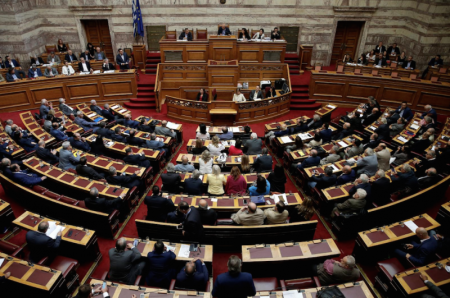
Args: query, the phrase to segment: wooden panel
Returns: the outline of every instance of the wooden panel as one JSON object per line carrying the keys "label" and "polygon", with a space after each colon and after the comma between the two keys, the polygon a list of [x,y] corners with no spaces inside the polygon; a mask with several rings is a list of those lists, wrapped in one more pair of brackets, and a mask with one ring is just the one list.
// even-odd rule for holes
{"label": "wooden panel", "polygon": [[30,90],[33,95],[35,103],[36,104],[40,104],[40,103],[42,99],[46,99],[50,101],[59,101],[60,98],[64,98],[65,96],[64,89],[63,91],[63,86],[59,86],[61,87],[49,87],[37,89],[34,89],[34,88]]}
{"label": "wooden panel", "polygon": [[249,62],[258,62],[259,51],[240,51],[239,54],[239,59],[240,61]]}
{"label": "wooden panel", "polygon": [[349,54],[352,59],[354,59],[356,54],[360,32],[364,22],[354,21],[339,21],[337,25],[335,38],[333,44],[332,56],[331,60],[333,64],[338,60],[341,60],[345,54]]}
{"label": "wooden panel", "polygon": [[195,78],[200,78],[207,79],[206,72],[205,73],[197,72],[189,72],[188,74],[187,72],[185,78],[189,79],[190,78],[194,79]]}
{"label": "wooden panel", "polygon": [[206,47],[204,50],[200,49],[196,50],[187,50],[187,62],[207,62],[208,58],[208,55]]}
{"label": "wooden panel", "polygon": [[115,82],[106,82],[102,83],[102,85],[103,93],[105,97],[110,96],[116,96],[119,94],[128,97],[132,95],[133,93],[132,82],[130,81],[119,81]]}
{"label": "wooden panel", "polygon": [[163,75],[163,79],[178,78],[182,79],[183,77],[183,73],[181,72],[178,73],[174,72],[165,72]]}
{"label": "wooden panel", "polygon": [[352,98],[366,100],[368,96],[372,96],[377,93],[379,88],[378,86],[374,86],[359,84],[349,84],[347,96],[350,98]]}
{"label": "wooden panel", "polygon": [[215,75],[210,77],[212,78],[211,82],[211,86],[224,85],[229,85],[233,86],[234,84],[234,77],[232,76],[225,76]]}
{"label": "wooden panel", "polygon": [[98,85],[94,83],[90,84],[84,84],[68,85],[67,88],[69,92],[69,96],[75,99],[79,99],[91,97],[99,97],[99,94]]}
{"label": "wooden panel", "polygon": [[280,27],[280,32],[283,38],[287,41],[287,45],[286,50],[288,52],[297,52],[298,46],[298,41],[299,27],[292,27],[288,26],[290,27]]}
{"label": "wooden panel", "polygon": [[147,53],[146,49],[145,44],[141,45],[133,45],[133,52],[134,56],[133,57],[133,61],[134,65],[140,69],[146,68],[145,67],[145,66],[147,58]]}
{"label": "wooden panel", "polygon": [[17,109],[15,108],[21,108],[22,106],[26,106],[25,107],[30,105],[30,100],[28,97],[27,91],[25,90],[17,90],[13,91],[6,89],[2,88],[0,92],[0,106],[1,110],[11,108]]}
{"label": "wooden panel", "polygon": [[320,82],[316,82],[314,90],[314,95],[319,95],[337,97],[342,97],[343,92],[345,87],[345,83],[334,83],[326,82],[318,81]]}
{"label": "wooden panel", "polygon": [[105,52],[106,57],[111,61],[115,61],[115,56],[113,52],[108,20],[82,20],[85,29],[87,41],[91,43],[96,47],[98,46],[102,48],[100,49]]}
{"label": "wooden panel", "polygon": [[444,110],[450,111],[450,93],[443,94],[439,94],[434,92],[426,92],[422,91],[419,98],[418,103],[418,105],[423,106],[424,106],[428,104],[432,105],[435,108],[446,109]]}
{"label": "wooden panel", "polygon": [[416,91],[417,90],[407,90],[395,88],[389,88],[385,87],[381,96],[381,102],[385,101],[399,103],[406,101],[406,102],[411,104],[413,102]]}
{"label": "wooden panel", "polygon": [[313,47],[311,46],[301,46],[300,55],[300,60],[301,70],[305,70],[306,68],[307,67],[311,66],[311,62],[312,52]]}

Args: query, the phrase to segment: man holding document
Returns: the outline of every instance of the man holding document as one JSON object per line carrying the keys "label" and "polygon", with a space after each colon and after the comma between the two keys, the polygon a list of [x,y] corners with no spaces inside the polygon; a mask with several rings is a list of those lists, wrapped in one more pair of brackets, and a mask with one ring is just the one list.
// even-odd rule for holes
{"label": "man holding document", "polygon": [[63,226],[56,225],[56,222],[50,222],[44,221],[39,224],[37,231],[28,231],[26,235],[26,239],[30,252],[30,262],[37,263],[43,258],[54,254],[56,250],[60,245],[62,232],[64,230]]}

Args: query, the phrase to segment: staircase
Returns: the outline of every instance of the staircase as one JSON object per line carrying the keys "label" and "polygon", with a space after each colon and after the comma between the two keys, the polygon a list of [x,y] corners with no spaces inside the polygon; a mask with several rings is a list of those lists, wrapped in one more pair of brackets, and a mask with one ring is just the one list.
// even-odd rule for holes
{"label": "staircase", "polygon": [[130,108],[135,108],[156,109],[156,103],[155,92],[154,92],[156,76],[157,66],[161,61],[160,58],[160,53],[147,53],[147,57],[145,69],[145,74],[140,74],[140,79],[137,83],[137,98],[131,98],[129,102],[124,103],[124,106]]}
{"label": "staircase", "polygon": [[285,56],[285,61],[283,61],[289,65],[290,76],[295,75],[300,75],[300,65],[299,56],[295,53],[286,53]]}

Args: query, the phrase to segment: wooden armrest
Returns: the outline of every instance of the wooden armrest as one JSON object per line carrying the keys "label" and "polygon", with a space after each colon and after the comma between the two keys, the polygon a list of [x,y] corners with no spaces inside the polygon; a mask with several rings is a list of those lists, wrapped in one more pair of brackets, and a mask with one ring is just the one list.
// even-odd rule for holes
{"label": "wooden armrest", "polygon": [[282,291],[287,291],[285,281],[284,280],[280,280],[280,284]]}
{"label": "wooden armrest", "polygon": [[45,265],[46,261],[47,262],[49,258],[48,257],[44,257],[36,264],[41,265]]}
{"label": "wooden armrest", "polygon": [[102,280],[106,280],[108,275],[108,271],[104,271],[101,276],[100,279]]}
{"label": "wooden armrest", "polygon": [[139,286],[141,278],[142,278],[142,275],[138,275],[136,279],[134,284],[135,286]]}
{"label": "wooden armrest", "polygon": [[119,216],[120,212],[118,210],[114,210],[110,215],[108,219],[109,219],[109,222],[111,222],[116,218]]}
{"label": "wooden armrest", "polygon": [[23,249],[23,247],[20,247],[15,250],[14,251],[11,255],[11,256],[16,257],[20,254],[21,256]]}
{"label": "wooden armrest", "polygon": [[319,278],[317,276],[313,276],[313,279],[316,285],[316,287],[321,287],[321,284]]}
{"label": "wooden armrest", "polygon": [[170,286],[169,285],[169,290],[174,290],[176,281],[176,279],[171,279]]}

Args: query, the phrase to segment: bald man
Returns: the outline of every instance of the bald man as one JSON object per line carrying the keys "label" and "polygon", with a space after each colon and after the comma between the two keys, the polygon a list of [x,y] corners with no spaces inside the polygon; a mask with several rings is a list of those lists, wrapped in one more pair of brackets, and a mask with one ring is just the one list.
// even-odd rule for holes
{"label": "bald man", "polygon": [[83,137],[78,133],[74,133],[73,136],[74,137],[69,138],[70,143],[73,148],[87,152],[91,149],[85,138]]}
{"label": "bald man", "polygon": [[232,213],[231,219],[237,224],[239,224],[245,226],[255,226],[264,224],[265,217],[266,217],[264,213],[261,209],[259,209],[255,203],[251,202],[246,206],[245,206],[238,211],[237,213],[233,214]]}
{"label": "bald man", "polygon": [[194,289],[198,291],[205,291],[206,284],[209,277],[207,268],[202,260],[196,257],[194,260],[186,263],[185,267],[181,269],[176,278],[176,282],[175,287],[185,289]]}
{"label": "bald man", "polygon": [[130,285],[134,283],[138,275],[141,275],[143,269],[145,265],[145,261],[141,261],[141,252],[131,243],[127,243],[127,240],[124,238],[119,238],[116,242],[115,248],[111,248],[109,251],[110,267],[108,276],[110,280],[125,283]]}
{"label": "bald man", "polygon": [[354,181],[356,177],[356,173],[354,169],[352,169],[349,165],[345,165],[343,169],[342,174],[337,178],[336,185],[341,185],[350,182]]}
{"label": "bald man", "polygon": [[177,164],[175,167],[175,171],[180,172],[193,172],[195,169],[193,165],[189,164],[189,162],[187,156],[182,156],[182,164]]}
{"label": "bald man", "polygon": [[28,231],[26,235],[26,240],[30,254],[30,261],[34,263],[38,263],[42,258],[49,256],[55,253],[55,250],[59,248],[61,240],[61,232],[58,233],[56,239],[51,238],[45,234],[49,227],[49,223],[46,221],[42,221],[39,225],[37,231]]}
{"label": "bald man", "polygon": [[412,242],[409,244],[405,244],[404,248],[407,252],[397,248],[394,252],[396,256],[401,262],[405,262],[407,258],[411,262],[417,267],[423,266],[427,264],[432,261],[437,248],[438,247],[438,243],[435,237],[430,237],[426,229],[422,227],[418,227],[415,232],[421,243]]}
{"label": "bald man", "polygon": [[215,225],[215,223],[217,219],[217,215],[216,211],[208,207],[208,203],[205,199],[201,199],[198,204],[198,208],[197,208],[199,212],[201,221],[203,225]]}
{"label": "bald man", "polygon": [[38,144],[39,147],[36,149],[36,153],[37,157],[44,161],[53,165],[59,162],[59,158],[56,155],[57,152],[54,149],[50,150],[44,147],[46,146],[45,141],[41,140]]}

